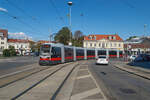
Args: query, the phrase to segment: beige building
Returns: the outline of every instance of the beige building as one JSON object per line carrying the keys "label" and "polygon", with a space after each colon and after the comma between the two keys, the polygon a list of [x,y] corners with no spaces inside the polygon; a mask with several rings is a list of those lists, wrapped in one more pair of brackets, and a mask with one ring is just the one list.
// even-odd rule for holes
{"label": "beige building", "polygon": [[94,48],[107,49],[122,50],[124,50],[124,46],[123,41],[117,34],[113,35],[89,35],[84,37],[83,47],[88,48]]}

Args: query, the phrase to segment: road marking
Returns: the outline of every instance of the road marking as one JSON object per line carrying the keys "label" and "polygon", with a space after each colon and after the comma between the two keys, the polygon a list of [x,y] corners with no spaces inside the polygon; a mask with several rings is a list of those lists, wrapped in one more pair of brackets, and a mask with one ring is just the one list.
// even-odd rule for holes
{"label": "road marking", "polygon": [[91,77],[91,75],[83,75],[85,76],[80,76],[75,79],[80,79],[84,78]]}
{"label": "road marking", "polygon": [[95,79],[92,75],[92,74],[88,69],[89,74],[90,72],[91,77],[96,85],[99,89],[100,92],[104,98],[104,100],[108,100],[107,99],[100,87],[97,83]]}
{"label": "road marking", "polygon": [[16,74],[29,70],[34,68],[36,67],[29,67],[31,68],[27,68],[19,71],[14,72],[4,75],[0,76],[0,79],[6,77]]}
{"label": "road marking", "polygon": [[[100,92],[99,88],[95,88],[90,90],[77,94],[76,94],[70,97],[72,98],[69,100],[80,100],[89,96],[96,94]],[[103,99],[98,99],[101,100],[105,100]]]}

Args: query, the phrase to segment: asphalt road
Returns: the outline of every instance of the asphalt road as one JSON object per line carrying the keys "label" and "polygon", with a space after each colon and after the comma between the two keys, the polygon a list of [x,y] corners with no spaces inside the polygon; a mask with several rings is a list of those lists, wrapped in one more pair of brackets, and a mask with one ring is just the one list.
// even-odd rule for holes
{"label": "asphalt road", "polygon": [[110,63],[107,67],[107,65],[95,65],[95,61],[90,61],[89,64],[89,66],[92,72],[94,73],[96,80],[98,80],[100,86],[102,86],[101,83],[103,83],[106,88],[105,92],[109,92],[112,95],[113,99],[114,100],[150,100],[150,80],[147,80],[135,75],[130,74],[126,72],[120,70],[114,67],[113,68],[113,63],[117,62],[115,61],[111,61],[111,65]]}
{"label": "asphalt road", "polygon": [[16,71],[17,71],[17,68],[19,71],[20,68],[25,66],[28,65],[33,64],[38,62],[38,57],[28,56],[23,56],[21,57],[16,57],[4,59],[0,59],[0,76],[6,74]]}

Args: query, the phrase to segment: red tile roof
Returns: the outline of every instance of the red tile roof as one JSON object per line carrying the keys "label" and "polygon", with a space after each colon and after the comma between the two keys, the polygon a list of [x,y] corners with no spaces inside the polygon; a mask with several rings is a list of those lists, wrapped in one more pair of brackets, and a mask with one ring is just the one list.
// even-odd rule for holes
{"label": "red tile roof", "polygon": [[28,43],[29,41],[30,40],[18,39],[8,39],[8,42],[18,43],[16,42],[21,43]]}
{"label": "red tile roof", "polygon": [[8,30],[2,29],[0,29],[0,33],[3,33],[4,37],[6,37],[7,39],[8,35]]}
{"label": "red tile roof", "polygon": [[[119,35],[115,34],[115,35],[89,35],[84,37],[84,40],[95,40],[95,36],[96,38],[96,40],[107,39],[105,40],[118,41],[123,41],[123,40]],[[110,36],[113,37],[117,38],[115,39],[109,39]],[[91,36],[92,38],[93,39],[88,38]]]}

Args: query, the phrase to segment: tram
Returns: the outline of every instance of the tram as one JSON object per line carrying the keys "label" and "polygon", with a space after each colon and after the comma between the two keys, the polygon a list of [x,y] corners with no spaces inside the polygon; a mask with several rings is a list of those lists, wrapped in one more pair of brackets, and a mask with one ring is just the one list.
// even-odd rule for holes
{"label": "tram", "polygon": [[[50,65],[63,63],[76,61],[79,60],[96,59],[98,55],[106,55],[106,50],[100,50],[92,48],[91,49],[89,48],[76,47],[72,46],[67,46],[62,44],[56,43],[46,43],[41,45],[40,53],[40,57],[39,64],[42,65]],[[117,51],[109,51],[109,57],[117,57]],[[120,54],[119,57],[122,57],[122,51],[119,51]]]}

